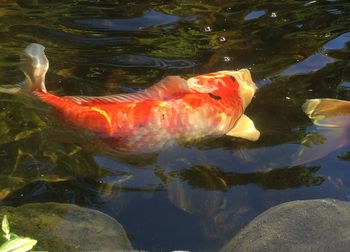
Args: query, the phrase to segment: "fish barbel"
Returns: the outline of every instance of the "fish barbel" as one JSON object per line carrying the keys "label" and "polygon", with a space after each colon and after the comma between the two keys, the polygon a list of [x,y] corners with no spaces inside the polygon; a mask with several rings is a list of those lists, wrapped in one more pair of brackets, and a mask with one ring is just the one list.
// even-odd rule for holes
{"label": "fish barbel", "polygon": [[258,139],[260,135],[259,131],[255,129],[254,124],[243,112],[251,101],[257,88],[252,80],[249,70],[243,69],[236,71],[222,71],[193,77],[186,80],[178,76],[169,76],[148,88],[134,93],[119,94],[95,97],[91,96],[66,96],[60,97],[47,92],[45,84],[45,75],[49,67],[49,63],[44,52],[44,47],[39,44],[31,44],[23,51],[21,68],[26,77],[24,90],[29,90],[44,103],[51,105],[59,114],[63,121],[72,125],[87,129],[103,139],[112,139],[115,149],[122,152],[132,152],[139,153],[156,152],[178,141],[186,141],[203,138],[209,136],[216,136],[229,135],[235,137],[239,137],[254,141]]}

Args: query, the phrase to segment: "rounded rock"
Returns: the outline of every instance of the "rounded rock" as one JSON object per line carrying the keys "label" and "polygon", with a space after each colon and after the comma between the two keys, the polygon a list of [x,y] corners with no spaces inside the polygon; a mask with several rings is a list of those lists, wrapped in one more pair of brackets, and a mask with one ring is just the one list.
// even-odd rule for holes
{"label": "rounded rock", "polygon": [[317,200],[308,200],[287,202],[271,208],[258,216],[237,234],[220,252],[239,251],[243,251],[247,252],[258,251],[349,251],[350,245],[349,233],[350,227],[350,203],[337,200],[327,199],[321,199]]}
{"label": "rounded rock", "polygon": [[0,217],[2,218],[5,214],[8,216],[11,232],[21,236],[29,237],[38,241],[37,245],[33,248],[36,250],[59,251],[109,251],[132,250],[131,245],[123,228],[118,222],[109,216],[99,211],[81,207],[72,204],[52,203],[31,203],[16,207],[5,206],[0,208]]}

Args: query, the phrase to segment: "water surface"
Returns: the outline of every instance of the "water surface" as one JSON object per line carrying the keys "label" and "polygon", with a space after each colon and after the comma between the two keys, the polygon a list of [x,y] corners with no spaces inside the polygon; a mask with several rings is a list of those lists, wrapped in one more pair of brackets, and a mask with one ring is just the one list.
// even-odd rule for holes
{"label": "water surface", "polygon": [[350,192],[349,147],[343,147],[325,156],[314,155],[314,159],[295,166],[294,161],[305,137],[312,135],[317,145],[322,136],[300,109],[306,99],[324,97],[350,100],[349,28],[350,24],[350,10],[348,1],[246,1],[238,3],[234,1],[94,1],[20,1],[8,0],[0,2],[0,85],[20,82],[24,77],[18,69],[19,55],[27,44],[34,42],[44,44],[50,63],[47,84],[49,90],[62,95],[104,95],[120,92],[129,92],[147,87],[168,75],[179,75],[187,77],[219,70],[249,68],[259,89],[247,111],[262,133],[261,139],[254,143],[226,137],[178,146],[147,157],[117,157],[97,149],[96,144],[82,133],[69,128],[53,118],[50,109],[32,100],[0,93],[0,194],[1,204],[16,206],[31,202],[59,202],[72,203],[102,211],[119,221],[128,233],[134,248],[152,251],[169,251],[179,249],[195,251],[217,251],[245,225],[261,212],[277,204],[296,199],[333,198],[349,200]]}

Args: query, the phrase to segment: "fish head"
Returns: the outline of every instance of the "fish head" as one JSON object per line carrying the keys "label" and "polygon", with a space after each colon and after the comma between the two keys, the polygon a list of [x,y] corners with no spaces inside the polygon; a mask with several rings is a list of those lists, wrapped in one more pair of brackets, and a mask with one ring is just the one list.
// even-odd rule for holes
{"label": "fish head", "polygon": [[252,99],[254,95],[257,88],[251,77],[250,71],[247,69],[243,69],[236,71],[220,71],[204,75],[195,76],[187,80],[187,83],[190,89],[197,91],[197,92],[208,93],[221,97],[232,97],[237,94],[240,98],[244,109],[248,106]]}
{"label": "fish head", "polygon": [[49,62],[46,56],[44,51],[45,47],[39,44],[33,43],[27,46],[23,52],[21,56],[21,63],[20,68],[26,76],[26,84],[27,88],[32,90],[39,87],[42,91],[46,92],[45,83],[45,76],[47,71],[49,67]]}

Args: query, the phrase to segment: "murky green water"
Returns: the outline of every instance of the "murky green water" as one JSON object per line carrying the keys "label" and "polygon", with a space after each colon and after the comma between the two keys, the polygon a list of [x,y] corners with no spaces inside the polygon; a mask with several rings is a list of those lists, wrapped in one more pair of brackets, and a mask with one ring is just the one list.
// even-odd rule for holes
{"label": "murky green water", "polygon": [[349,145],[324,156],[316,149],[310,152],[310,159],[296,166],[295,161],[303,139],[311,134],[316,142],[320,142],[322,136],[300,109],[305,99],[324,97],[350,100],[350,30],[350,2],[337,0],[319,1],[216,1],[50,1],[38,0],[26,1],[2,0],[0,4],[0,85],[20,82],[24,77],[18,69],[19,55],[27,44],[34,42],[44,44],[50,63],[47,85],[49,90],[61,95],[101,95],[131,91],[146,87],[168,75],[180,75],[184,77],[226,69],[250,68],[255,81],[260,88],[247,112],[262,133],[261,140],[253,143],[226,137],[170,148],[150,157],[119,158],[97,150],[93,142],[53,118],[48,108],[31,100],[0,93],[0,193],[1,205],[20,205],[31,202],[65,202],[100,210],[117,219],[128,233],[134,248],[152,251],[168,251],[178,249],[197,251],[215,251],[226,243],[246,224],[261,212],[277,204],[295,199],[332,198],[350,200]]}

